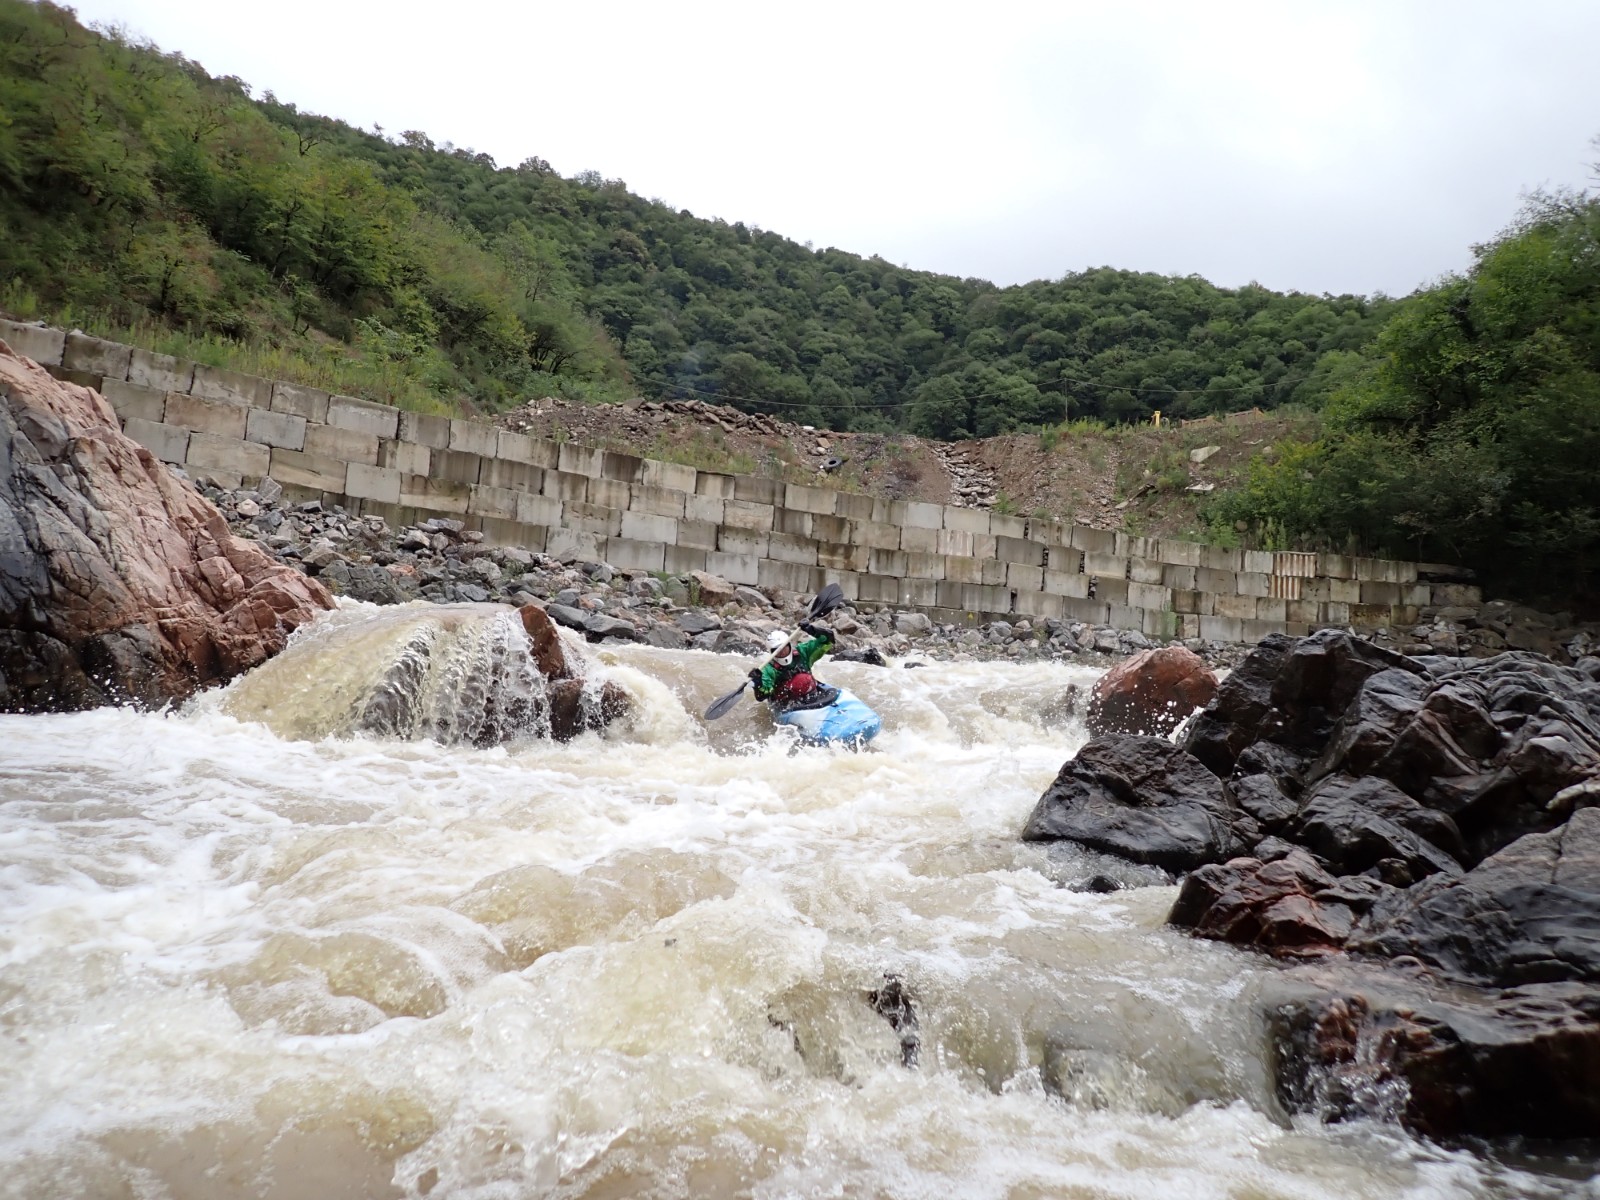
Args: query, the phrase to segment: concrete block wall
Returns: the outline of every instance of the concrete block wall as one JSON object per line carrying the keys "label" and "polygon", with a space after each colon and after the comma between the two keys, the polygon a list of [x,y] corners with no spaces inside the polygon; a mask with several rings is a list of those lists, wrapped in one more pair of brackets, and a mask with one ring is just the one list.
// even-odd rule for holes
{"label": "concrete block wall", "polygon": [[931,610],[947,618],[1052,617],[1139,630],[1152,637],[1252,642],[1274,631],[1301,634],[1325,625],[1371,628],[1416,622],[1429,605],[1477,605],[1482,597],[1456,568],[1325,554],[1231,550],[945,505],[880,499],[762,477],[726,475],[626,454],[531,438],[486,424],[406,412],[360,399],[197,365],[83,335],[0,321],[0,338],[63,378],[97,388],[115,408],[125,432],[160,459],[235,488],[271,475],[295,500],[318,499],[403,525],[439,515],[460,519],[490,540],[572,560],[607,561],[615,567],[678,574],[704,569],[738,583],[808,592],[834,581],[859,605]]}

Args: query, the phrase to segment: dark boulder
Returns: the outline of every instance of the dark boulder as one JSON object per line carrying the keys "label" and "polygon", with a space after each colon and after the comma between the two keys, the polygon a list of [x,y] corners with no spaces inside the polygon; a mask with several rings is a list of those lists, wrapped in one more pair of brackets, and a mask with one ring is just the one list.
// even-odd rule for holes
{"label": "dark boulder", "polygon": [[830,653],[830,658],[835,661],[842,662],[853,662],[882,667],[887,666],[887,661],[877,647],[867,646],[867,647],[838,650]]}
{"label": "dark boulder", "polygon": [[1126,735],[1109,735],[1091,740],[1062,768],[1027,820],[1022,836],[1027,841],[1066,840],[1136,862],[1179,872],[1237,856],[1256,840],[1260,832],[1248,817],[1228,805],[1221,782],[1188,753],[1161,738]]}
{"label": "dark boulder", "polygon": [[1337,874],[1358,874],[1373,868],[1386,859],[1402,862],[1412,880],[1436,873],[1459,874],[1464,853],[1459,832],[1449,817],[1423,807],[1386,780],[1371,777],[1358,779],[1341,773],[1321,780],[1306,793],[1299,811],[1283,832],[1284,837],[1312,851]]}
{"label": "dark boulder", "polygon": [[1465,980],[1494,985],[1573,980],[1600,984],[1600,808],[1583,808],[1557,831],[1526,835],[1459,878],[1434,877],[1409,890],[1391,895],[1376,907],[1350,942],[1351,950],[1382,956],[1410,955]]}
{"label": "dark boulder", "polygon": [[1097,680],[1091,693],[1085,722],[1091,735],[1112,733],[1166,736],[1195,711],[1205,707],[1217,694],[1217,678],[1197,654],[1181,646],[1166,646],[1137,653],[1113,667]]}
{"label": "dark boulder", "polygon": [[1361,887],[1344,887],[1305,851],[1296,849],[1270,863],[1247,857],[1205,866],[1187,875],[1168,918],[1168,923],[1191,930],[1195,936],[1248,946],[1282,956],[1323,955],[1342,948],[1354,925],[1358,909],[1371,904],[1371,894]]}

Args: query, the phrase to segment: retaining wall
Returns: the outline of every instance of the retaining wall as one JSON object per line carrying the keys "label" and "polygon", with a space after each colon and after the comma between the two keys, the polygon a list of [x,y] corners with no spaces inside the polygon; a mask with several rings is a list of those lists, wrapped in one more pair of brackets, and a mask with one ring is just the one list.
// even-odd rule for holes
{"label": "retaining wall", "polygon": [[675,575],[703,569],[736,582],[808,593],[835,581],[857,605],[933,610],[954,618],[1052,617],[1139,630],[1148,635],[1252,642],[1275,631],[1301,635],[1323,625],[1369,628],[1417,622],[1424,607],[1479,604],[1481,596],[1458,568],[1325,554],[1230,550],[944,505],[886,500],[763,477],[738,476],[526,436],[475,422],[410,413],[369,401],[193,364],[80,334],[0,321],[0,338],[58,376],[100,390],[116,411],[125,432],[161,459],[234,488],[270,475],[295,499],[317,499],[402,526],[437,515],[458,518],[493,541],[561,557]]}

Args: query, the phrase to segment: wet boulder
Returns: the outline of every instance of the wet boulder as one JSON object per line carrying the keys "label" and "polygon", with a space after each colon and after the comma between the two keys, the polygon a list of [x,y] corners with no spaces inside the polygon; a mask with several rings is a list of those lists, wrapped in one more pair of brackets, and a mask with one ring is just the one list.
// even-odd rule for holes
{"label": "wet boulder", "polygon": [[1436,873],[1459,874],[1464,853],[1458,829],[1447,815],[1425,808],[1385,779],[1337,774],[1321,780],[1308,791],[1296,815],[1284,830],[1283,836],[1313,852],[1339,874],[1358,874],[1392,862],[1391,871],[1403,871],[1405,883]]}
{"label": "wet boulder", "polygon": [[1376,906],[1350,943],[1352,950],[1379,956],[1411,955],[1460,979],[1498,986],[1566,980],[1600,983],[1600,808],[1583,808],[1556,831],[1526,835],[1460,877],[1436,876],[1413,888],[1392,895]]}
{"label": "wet boulder", "polygon": [[1022,836],[1029,841],[1066,840],[1132,861],[1178,872],[1237,856],[1260,836],[1252,821],[1228,804],[1221,781],[1184,750],[1159,737],[1108,735],[1093,739],[1065,763],[1028,818]]}
{"label": "wet boulder", "polygon": [[1167,646],[1139,652],[1108,670],[1095,684],[1089,700],[1086,722],[1091,735],[1114,733],[1166,736],[1195,711],[1208,705],[1217,694],[1216,676],[1196,653],[1181,646]]}
{"label": "wet boulder", "polygon": [[1304,850],[1295,849],[1269,863],[1250,857],[1201,867],[1187,876],[1167,920],[1174,926],[1190,929],[1195,936],[1256,948],[1281,956],[1318,955],[1341,950],[1353,927],[1358,911],[1370,906],[1375,894],[1361,885],[1343,885]]}
{"label": "wet boulder", "polygon": [[254,543],[233,537],[222,514],[190,485],[120,431],[115,413],[97,392],[56,379],[0,342],[0,711],[72,711],[120,701],[155,707],[185,698],[202,688],[231,679],[281,652],[291,632],[335,603],[323,585],[276,561]]}

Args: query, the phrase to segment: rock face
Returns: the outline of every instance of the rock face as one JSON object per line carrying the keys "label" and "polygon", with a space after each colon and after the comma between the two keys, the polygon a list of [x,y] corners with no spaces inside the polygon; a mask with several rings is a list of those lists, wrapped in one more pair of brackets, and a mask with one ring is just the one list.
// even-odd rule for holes
{"label": "rock face", "polygon": [[562,643],[551,617],[538,605],[528,604],[518,610],[532,645],[535,663],[546,680],[551,738],[566,742],[585,730],[602,729],[631,710],[631,701],[626,692],[614,682],[607,681],[596,687],[588,684],[580,677]]}
{"label": "rock face", "polygon": [[[1179,750],[1157,739],[1095,738],[1063,770],[1030,817],[1025,838],[1065,838],[1131,859],[1189,871],[1168,920],[1201,936],[1255,948],[1282,958],[1323,960],[1322,973],[1288,1000],[1268,1000],[1280,1094],[1289,1107],[1312,1107],[1333,1119],[1392,1101],[1393,1115],[1431,1135],[1600,1136],[1600,1103],[1574,1093],[1570,1078],[1600,1075],[1600,797],[1600,662],[1562,666],[1525,651],[1483,659],[1401,657],[1335,630],[1303,639],[1267,638],[1224,683]],[[1405,988],[1347,953],[1408,964]]]}
{"label": "rock face", "polygon": [[334,603],[326,589],[232,534],[216,509],[119,430],[114,412],[96,392],[56,380],[0,343],[0,710],[30,712],[79,710],[117,701],[157,707],[239,674],[280,651],[292,630]]}
{"label": "rock face", "polygon": [[1087,712],[1087,727],[1092,735],[1111,733],[1167,736],[1188,716],[1209,704],[1217,692],[1217,678],[1197,654],[1181,646],[1168,646],[1142,651],[1116,665],[1099,678],[1092,691]]}

